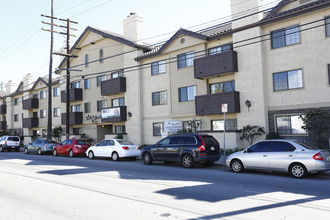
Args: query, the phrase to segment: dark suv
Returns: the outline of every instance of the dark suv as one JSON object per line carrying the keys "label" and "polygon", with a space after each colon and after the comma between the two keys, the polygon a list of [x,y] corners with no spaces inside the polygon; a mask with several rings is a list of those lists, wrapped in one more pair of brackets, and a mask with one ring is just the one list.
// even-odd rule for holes
{"label": "dark suv", "polygon": [[141,154],[144,164],[149,165],[154,161],[163,161],[167,162],[172,161],[181,161],[184,168],[189,168],[193,167],[194,163],[197,162],[207,164],[211,164],[220,159],[220,146],[217,140],[213,136],[204,134],[190,134],[188,135],[172,135],[165,138],[161,140],[154,145],[147,146],[142,149]]}

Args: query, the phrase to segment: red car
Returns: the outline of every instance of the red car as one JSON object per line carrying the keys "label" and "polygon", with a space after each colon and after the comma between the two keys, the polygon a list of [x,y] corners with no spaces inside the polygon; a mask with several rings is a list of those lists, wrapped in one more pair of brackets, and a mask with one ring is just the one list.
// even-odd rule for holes
{"label": "red car", "polygon": [[77,139],[67,139],[60,144],[54,147],[53,152],[53,156],[58,156],[59,154],[70,155],[68,156],[73,157],[76,155],[85,155],[86,150],[91,146],[91,142],[89,140]]}

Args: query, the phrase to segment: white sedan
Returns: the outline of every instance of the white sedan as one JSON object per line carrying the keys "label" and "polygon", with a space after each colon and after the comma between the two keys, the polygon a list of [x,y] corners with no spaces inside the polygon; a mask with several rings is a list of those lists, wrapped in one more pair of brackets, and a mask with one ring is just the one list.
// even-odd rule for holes
{"label": "white sedan", "polygon": [[108,140],[104,140],[98,143],[94,146],[91,146],[86,152],[86,157],[87,155],[90,159],[94,159],[94,157],[111,157],[113,161],[116,161],[124,157],[130,158],[130,159],[135,161],[136,157],[140,156],[140,147],[127,140],[117,139],[110,139]]}

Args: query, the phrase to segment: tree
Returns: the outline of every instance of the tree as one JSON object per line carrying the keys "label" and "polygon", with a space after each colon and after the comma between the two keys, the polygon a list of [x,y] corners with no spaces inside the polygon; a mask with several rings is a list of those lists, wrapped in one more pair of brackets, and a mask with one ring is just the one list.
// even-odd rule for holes
{"label": "tree", "polygon": [[54,137],[59,144],[61,141],[61,135],[63,130],[61,126],[57,126],[59,127],[54,127],[56,128],[52,129],[52,137]]}
{"label": "tree", "polygon": [[317,139],[318,144],[321,142],[322,136],[324,133],[328,131],[330,127],[329,122],[330,124],[330,116],[329,111],[318,108],[319,109],[314,109],[307,111],[305,115],[300,115],[300,119],[302,120],[304,124],[301,128],[313,136]]}
{"label": "tree", "polygon": [[250,145],[252,145],[254,140],[263,134],[265,134],[263,127],[247,125],[248,126],[243,126],[242,131],[242,136],[240,138],[241,140],[245,140],[249,142]]}

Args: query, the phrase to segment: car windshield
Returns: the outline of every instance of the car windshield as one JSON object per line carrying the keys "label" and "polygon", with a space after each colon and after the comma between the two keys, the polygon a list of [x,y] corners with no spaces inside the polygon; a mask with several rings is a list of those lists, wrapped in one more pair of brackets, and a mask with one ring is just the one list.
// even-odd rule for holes
{"label": "car windshield", "polygon": [[135,145],[133,143],[127,140],[117,140],[117,142],[121,145]]}
{"label": "car windshield", "polygon": [[313,150],[319,150],[319,148],[310,144],[305,143],[298,141],[293,141],[298,144],[299,144],[308,149]]}
{"label": "car windshield", "polygon": [[79,144],[84,145],[91,145],[91,142],[86,140],[80,140],[76,142]]}
{"label": "car windshield", "polygon": [[8,137],[8,141],[19,141],[19,138],[17,137]]}

